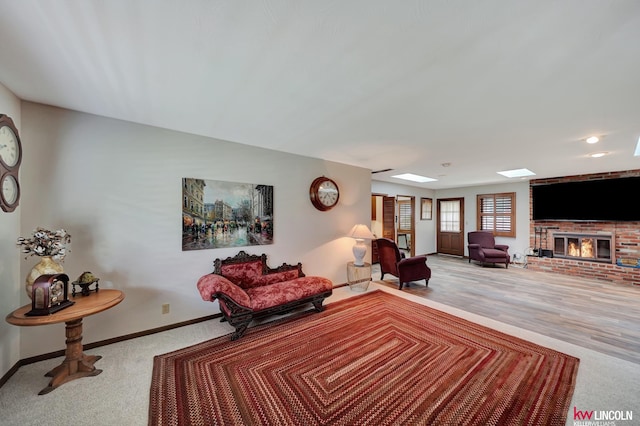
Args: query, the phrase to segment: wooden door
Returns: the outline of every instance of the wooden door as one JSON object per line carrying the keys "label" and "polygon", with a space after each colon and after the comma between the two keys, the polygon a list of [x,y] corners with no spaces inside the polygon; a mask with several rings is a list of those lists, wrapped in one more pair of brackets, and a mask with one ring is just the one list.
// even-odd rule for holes
{"label": "wooden door", "polygon": [[383,196],[383,207],[382,211],[383,215],[382,222],[382,237],[390,239],[395,242],[395,197]]}
{"label": "wooden door", "polygon": [[437,252],[444,254],[464,256],[464,198],[452,198],[450,199],[439,199],[437,206]]}
{"label": "wooden door", "polygon": [[[381,235],[378,235],[379,238],[388,238],[395,242],[395,198],[383,195],[384,194],[372,194],[372,221],[377,221],[381,222]],[[379,263],[377,248],[374,240],[372,243],[372,263]],[[376,217],[374,212],[377,211],[377,203],[380,199],[382,203],[381,217]]]}

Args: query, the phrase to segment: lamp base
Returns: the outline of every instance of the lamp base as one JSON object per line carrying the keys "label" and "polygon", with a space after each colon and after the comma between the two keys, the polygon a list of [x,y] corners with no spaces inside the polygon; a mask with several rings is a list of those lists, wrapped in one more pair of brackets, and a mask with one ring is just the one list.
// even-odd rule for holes
{"label": "lamp base", "polygon": [[352,250],[355,258],[354,263],[355,266],[364,266],[364,258],[366,254],[367,248],[365,244],[363,239],[355,239],[356,242],[353,247]]}

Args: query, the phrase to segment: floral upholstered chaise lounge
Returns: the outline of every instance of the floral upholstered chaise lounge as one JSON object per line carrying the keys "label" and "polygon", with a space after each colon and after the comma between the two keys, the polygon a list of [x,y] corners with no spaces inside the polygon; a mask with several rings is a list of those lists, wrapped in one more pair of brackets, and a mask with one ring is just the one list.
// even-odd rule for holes
{"label": "floral upholstered chaise lounge", "polygon": [[294,266],[285,264],[273,270],[267,266],[266,255],[250,255],[241,250],[235,257],[229,257],[225,260],[215,259],[213,273],[202,276],[197,283],[197,287],[203,300],[212,301],[218,298],[221,314],[236,329],[231,336],[231,340],[236,340],[244,334],[251,321],[269,315],[285,313],[304,304],[312,303],[317,312],[324,311],[323,300],[332,294],[333,283],[328,279],[316,276],[306,277],[302,270],[301,262]]}

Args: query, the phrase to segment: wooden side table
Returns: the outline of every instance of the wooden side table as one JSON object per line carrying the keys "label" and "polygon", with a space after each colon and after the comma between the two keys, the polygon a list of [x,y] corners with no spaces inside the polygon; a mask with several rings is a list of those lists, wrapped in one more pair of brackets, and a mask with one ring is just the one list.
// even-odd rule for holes
{"label": "wooden side table", "polygon": [[87,355],[83,353],[82,338],[82,318],[104,311],[120,303],[124,298],[124,293],[119,290],[109,289],[101,289],[87,296],[78,295],[70,299],[75,302],[75,304],[53,314],[44,316],[25,316],[26,312],[31,310],[31,304],[22,307],[7,315],[6,321],[11,324],[19,326],[34,326],[66,322],[66,342],[65,359],[61,364],[44,375],[52,378],[47,386],[40,391],[39,396],[48,393],[63,384],[82,377],[99,375],[103,370],[96,369],[93,364],[103,357],[94,355]]}
{"label": "wooden side table", "polygon": [[371,270],[372,272],[371,264],[366,262],[361,266],[356,266],[353,261],[347,263],[347,282],[351,290],[356,291],[362,292],[367,290],[371,279]]}

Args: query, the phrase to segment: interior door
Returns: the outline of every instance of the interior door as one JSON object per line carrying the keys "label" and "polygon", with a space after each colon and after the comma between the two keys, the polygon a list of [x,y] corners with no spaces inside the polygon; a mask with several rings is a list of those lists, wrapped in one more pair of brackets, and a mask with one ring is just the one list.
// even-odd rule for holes
{"label": "interior door", "polygon": [[[395,198],[387,196],[383,194],[372,194],[372,207],[371,228],[378,239],[379,238],[388,238],[395,242]],[[376,263],[379,261],[375,239],[372,243],[372,263]]]}
{"label": "interior door", "polygon": [[395,197],[383,196],[383,207],[382,211],[383,215],[382,222],[382,237],[390,239],[394,242],[396,240],[395,235]]}
{"label": "interior door", "polygon": [[460,256],[464,256],[464,198],[453,198],[449,199],[439,199],[437,205],[437,252],[439,253]]}

